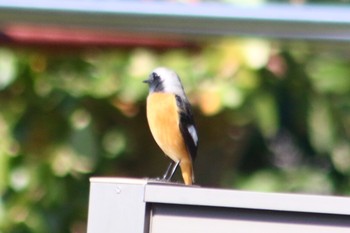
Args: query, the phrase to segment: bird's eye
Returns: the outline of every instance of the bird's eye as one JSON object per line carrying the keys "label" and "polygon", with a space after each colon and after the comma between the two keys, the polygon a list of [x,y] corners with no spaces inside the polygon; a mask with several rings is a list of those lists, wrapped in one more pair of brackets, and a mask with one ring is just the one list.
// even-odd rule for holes
{"label": "bird's eye", "polygon": [[152,75],[153,81],[160,81],[160,77],[157,73],[153,72]]}

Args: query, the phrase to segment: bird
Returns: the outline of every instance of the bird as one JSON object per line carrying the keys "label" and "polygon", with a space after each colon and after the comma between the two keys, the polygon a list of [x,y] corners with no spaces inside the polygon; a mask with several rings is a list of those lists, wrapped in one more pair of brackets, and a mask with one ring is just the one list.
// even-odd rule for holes
{"label": "bird", "polygon": [[197,155],[198,141],[198,136],[191,107],[186,95],[180,79],[176,72],[170,69],[163,67],[158,67],[152,71],[147,80],[142,81],[148,84],[149,88],[149,92],[147,97],[146,112],[149,127],[154,139],[160,148],[171,160],[171,161],[161,180],[170,181],[179,166],[180,166],[182,177],[185,185],[192,185],[194,181],[193,163]]}

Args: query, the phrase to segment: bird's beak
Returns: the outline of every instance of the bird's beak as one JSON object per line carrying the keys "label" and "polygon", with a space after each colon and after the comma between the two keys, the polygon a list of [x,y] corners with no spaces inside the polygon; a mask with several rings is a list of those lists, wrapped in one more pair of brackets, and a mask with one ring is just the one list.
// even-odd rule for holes
{"label": "bird's beak", "polygon": [[146,83],[150,85],[152,82],[154,78],[153,77],[154,73],[153,73],[151,74],[150,74],[147,80],[143,80],[143,83]]}

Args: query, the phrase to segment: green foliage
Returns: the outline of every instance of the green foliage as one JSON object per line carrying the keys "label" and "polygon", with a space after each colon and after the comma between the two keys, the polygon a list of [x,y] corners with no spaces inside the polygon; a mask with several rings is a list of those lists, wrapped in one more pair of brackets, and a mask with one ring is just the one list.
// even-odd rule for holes
{"label": "green foliage", "polygon": [[145,100],[148,90],[142,82],[156,66],[167,66],[177,71],[182,78],[186,90],[193,105],[200,138],[200,148],[196,166],[197,182],[202,185],[266,191],[299,192],[330,194],[350,194],[350,106],[349,59],[343,51],[329,51],[308,43],[280,44],[276,42],[254,39],[226,39],[202,44],[198,50],[182,48],[157,50],[148,48],[112,49],[108,50],[93,48],[71,52],[54,50],[29,50],[0,47],[0,232],[85,232],[90,176],[120,176],[149,177],[160,176],[166,167],[167,159],[162,157],[149,132],[145,116]]}

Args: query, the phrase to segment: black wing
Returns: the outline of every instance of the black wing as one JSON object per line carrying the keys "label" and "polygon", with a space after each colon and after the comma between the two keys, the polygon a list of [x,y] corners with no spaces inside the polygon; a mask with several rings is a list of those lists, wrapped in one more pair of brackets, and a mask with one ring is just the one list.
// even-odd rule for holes
{"label": "black wing", "polygon": [[185,100],[179,96],[175,94],[177,105],[181,111],[179,111],[180,119],[179,127],[183,137],[188,150],[190,153],[193,162],[195,160],[197,152],[198,142],[198,137],[197,132],[194,121],[192,112],[191,107],[187,100]]}

